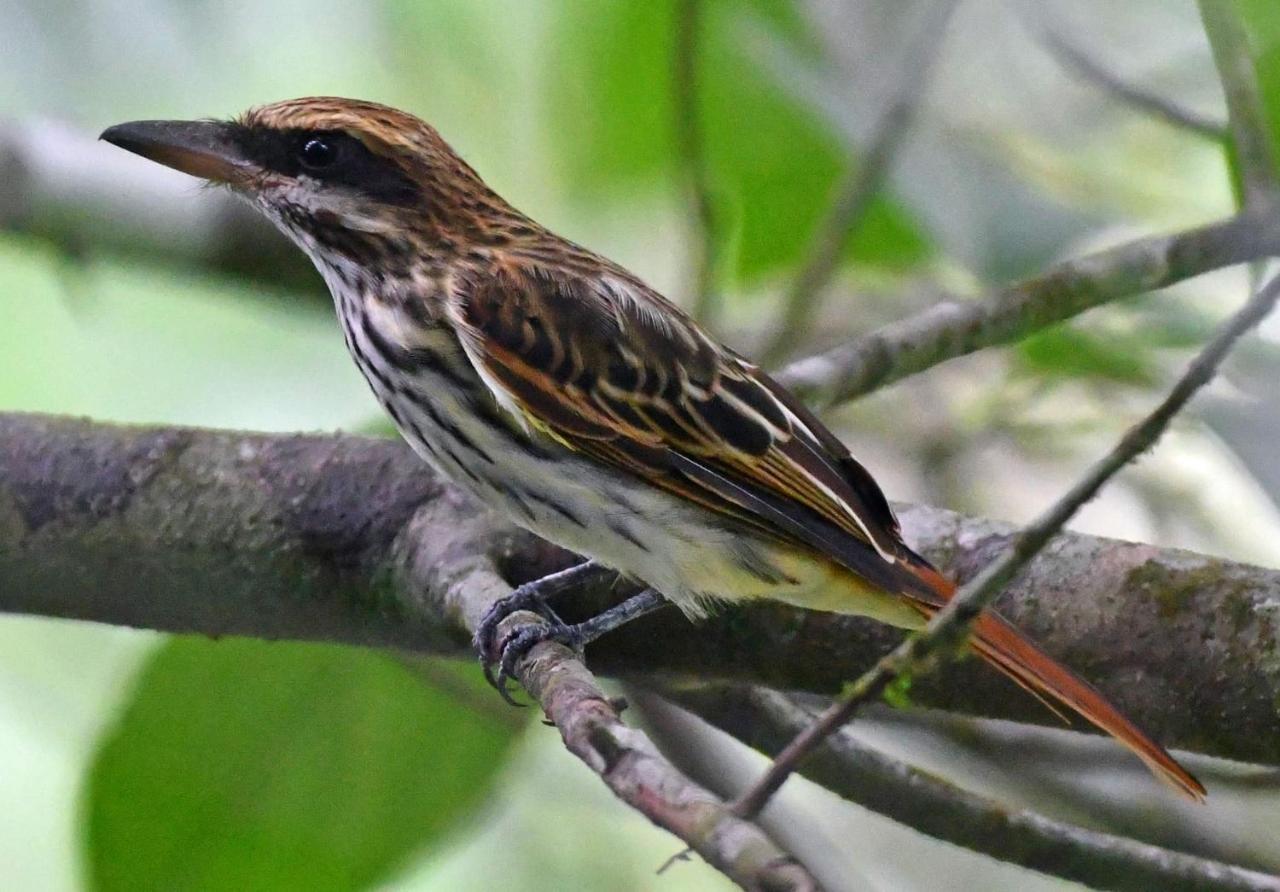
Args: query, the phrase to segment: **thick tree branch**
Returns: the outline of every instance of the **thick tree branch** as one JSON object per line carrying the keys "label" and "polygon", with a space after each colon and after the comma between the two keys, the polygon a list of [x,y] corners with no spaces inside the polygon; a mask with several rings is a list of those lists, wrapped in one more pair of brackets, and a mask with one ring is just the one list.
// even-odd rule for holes
{"label": "thick tree branch", "polygon": [[[1218,890],[1280,890],[1280,878],[1057,821],[1029,811],[1010,809],[1007,805],[962,789],[933,774],[904,764],[842,731],[830,737],[800,769],[806,777],[856,803],[927,834],[1017,865],[1101,889],[1180,892],[1212,888]],[[748,686],[665,688],[663,694],[738,739],[768,755],[776,756],[790,741],[813,723],[816,715],[781,693]]]}
{"label": "thick tree branch", "polygon": [[[271,436],[187,429],[122,427],[70,419],[0,413],[0,610],[191,633],[325,640],[469,656],[469,633],[484,605],[452,594],[452,582],[429,567],[492,559],[507,582],[520,582],[566,565],[571,557],[486,513],[441,482],[401,443],[346,436]],[[997,604],[1003,613],[1105,691],[1123,711],[1169,745],[1247,761],[1280,764],[1280,572],[1185,553],[1066,533],[1054,540]],[[606,638],[587,653],[592,666],[605,673],[749,681],[776,688],[830,692],[861,673],[900,639],[898,632],[873,622],[761,603],[694,626],[673,611],[646,618]],[[1008,526],[921,507],[903,507],[900,514],[907,537],[954,579],[966,580],[1007,546],[1013,532]],[[912,688],[916,702],[973,714],[1050,724],[1057,720],[989,670],[970,662]],[[583,616],[617,600],[619,592],[600,590],[569,606]],[[439,558],[447,547],[458,559]]]}
{"label": "thick tree branch", "polygon": [[1169,236],[1151,236],[1059,264],[1042,274],[1013,285],[984,300],[945,302],[816,356],[791,363],[778,378],[818,408],[836,405],[945,361],[988,347],[1014,342],[1034,332],[1111,301],[1161,288],[1210,271],[1280,254],[1280,217],[1264,209]]}
{"label": "thick tree branch", "polygon": [[959,0],[937,0],[925,14],[926,20],[903,58],[896,89],[876,126],[865,152],[835,190],[834,197],[812,241],[810,253],[783,299],[782,318],[776,326],[774,339],[764,349],[764,360],[771,364],[783,358],[801,343],[824,290],[837,270],[841,256],[881,187],[915,118],[915,114],[926,91],[949,22]]}
{"label": "thick tree branch", "polygon": [[[251,437],[186,430],[125,429],[25,416],[0,416],[0,609],[89,619],[181,632],[319,639],[420,650],[462,652],[488,605],[511,590],[495,569],[493,555],[510,554],[513,533],[426,472],[394,442],[322,437]],[[627,728],[576,656],[562,646],[540,645],[517,668],[517,676],[560,730],[568,748],[598,773],[619,797],[674,834],[745,889],[809,890],[817,885],[752,823],[735,818],[713,795],[693,784],[663,759],[640,732]]]}

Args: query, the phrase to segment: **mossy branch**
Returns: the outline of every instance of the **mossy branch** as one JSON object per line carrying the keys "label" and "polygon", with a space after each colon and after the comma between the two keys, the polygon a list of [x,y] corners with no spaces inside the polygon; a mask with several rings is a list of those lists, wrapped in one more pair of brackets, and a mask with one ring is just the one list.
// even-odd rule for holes
{"label": "mossy branch", "polygon": [[[128,427],[40,415],[0,414],[0,610],[189,633],[323,640],[470,657],[469,632],[485,605],[463,597],[440,567],[492,560],[507,583],[525,581],[565,565],[574,558],[489,514],[436,477],[406,446],[396,442],[349,436],[266,435],[179,428]],[[1068,533],[1056,537],[997,604],[1008,617],[1101,689],[1154,736],[1172,746],[1253,762],[1280,764],[1280,572],[1174,550]],[[861,673],[900,639],[900,633],[871,621],[763,604],[731,611],[696,627],[671,610],[639,621],[588,650],[591,666],[604,673],[748,681],[776,688],[830,693]],[[958,582],[969,578],[1011,542],[1011,527],[926,507],[899,506],[906,537]],[[982,666],[968,663],[912,687],[912,701],[978,715],[1054,724],[1053,716]],[[621,595],[609,590],[585,593],[565,614],[591,614]]]}

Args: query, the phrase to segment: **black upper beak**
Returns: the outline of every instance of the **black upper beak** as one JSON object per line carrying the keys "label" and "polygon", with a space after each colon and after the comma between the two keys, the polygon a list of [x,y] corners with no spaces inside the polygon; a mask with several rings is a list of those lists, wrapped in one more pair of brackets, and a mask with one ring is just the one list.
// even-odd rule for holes
{"label": "black upper beak", "polygon": [[101,139],[146,158],[188,174],[214,182],[238,185],[245,183],[258,169],[245,155],[235,139],[236,131],[232,124],[210,121],[136,121],[109,127],[99,135]]}

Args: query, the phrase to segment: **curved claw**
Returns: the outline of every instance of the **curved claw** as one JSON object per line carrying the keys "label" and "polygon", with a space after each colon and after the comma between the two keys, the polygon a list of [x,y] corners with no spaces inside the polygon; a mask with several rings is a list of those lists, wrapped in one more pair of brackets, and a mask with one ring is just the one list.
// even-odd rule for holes
{"label": "curved claw", "polygon": [[486,676],[490,683],[508,705],[519,708],[527,708],[528,704],[523,703],[515,699],[508,690],[507,683],[513,677],[509,674],[501,673],[495,678],[492,673],[491,664],[486,666],[485,670]]}
{"label": "curved claw", "polygon": [[486,680],[499,694],[508,705],[520,708],[527,708],[527,704],[514,699],[507,689],[506,680],[494,675],[493,668],[497,661],[488,658],[487,654],[482,653],[481,658],[482,670]]}
{"label": "curved claw", "polygon": [[506,617],[517,610],[542,607],[541,600],[536,590],[531,586],[519,586],[511,594],[496,601],[489,607],[477,628],[473,638],[473,645],[478,652],[485,671],[486,678],[496,686],[491,671],[491,665],[494,660],[490,658],[498,626]]}
{"label": "curved claw", "polygon": [[502,641],[496,687],[503,696],[511,702],[506,692],[506,683],[514,678],[515,664],[537,644],[549,640],[556,640],[575,650],[580,650],[581,638],[575,627],[556,622],[549,624],[532,624],[518,627]]}
{"label": "curved claw", "polygon": [[480,622],[473,637],[473,645],[478,653],[485,678],[509,705],[522,707],[526,705],[515,700],[508,692],[505,678],[500,674],[496,677],[492,669],[502,653],[502,648],[497,648],[498,653],[494,654],[496,633],[501,622],[509,615],[519,610],[533,609],[544,616],[547,609],[540,592],[534,584],[518,587],[509,595],[493,603]]}
{"label": "curved claw", "polygon": [[[478,652],[486,680],[496,689],[508,704],[522,706],[510,696],[506,688],[515,659],[495,676],[493,667],[505,654],[511,639],[495,648],[498,627],[505,618],[519,610],[531,610],[549,619],[554,627],[567,628],[548,603],[548,598],[556,595],[594,577],[613,573],[592,560],[519,586],[508,595],[494,602],[486,612],[473,635],[473,645]],[[526,651],[535,641],[526,646]]]}

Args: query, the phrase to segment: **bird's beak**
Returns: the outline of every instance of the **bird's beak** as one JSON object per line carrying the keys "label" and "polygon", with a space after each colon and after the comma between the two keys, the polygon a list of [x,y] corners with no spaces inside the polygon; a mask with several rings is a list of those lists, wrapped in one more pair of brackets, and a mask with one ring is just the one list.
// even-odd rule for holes
{"label": "bird's beak", "polygon": [[109,127],[100,135],[100,139],[151,160],[185,173],[213,182],[243,186],[260,169],[250,161],[238,145],[231,125],[213,121],[135,121]]}

